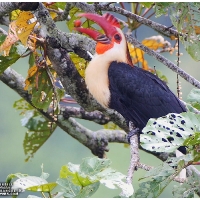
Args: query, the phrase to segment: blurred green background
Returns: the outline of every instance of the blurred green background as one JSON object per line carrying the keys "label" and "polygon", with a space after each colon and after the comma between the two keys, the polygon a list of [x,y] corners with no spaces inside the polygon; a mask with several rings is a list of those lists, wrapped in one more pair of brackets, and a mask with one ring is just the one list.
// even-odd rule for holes
{"label": "blurred green background", "polygon": [[[0,132],[0,182],[4,182],[8,174],[20,172],[30,174],[28,175],[40,176],[41,172],[41,165],[44,164],[44,171],[49,173],[50,177],[46,180],[49,182],[54,182],[58,177],[61,166],[71,162],[75,164],[80,164],[83,158],[93,156],[89,150],[59,128],[58,127],[51,137],[47,141],[38,151],[35,155],[34,158],[27,162],[25,162],[25,155],[23,149],[23,140],[27,129],[21,126],[19,113],[13,108],[13,104],[16,100],[20,99],[19,95],[14,92],[0,81],[0,83]],[[130,157],[129,148],[125,148],[123,144],[109,144],[110,151],[107,153],[107,157],[112,161],[111,167],[125,174],[127,173]],[[184,70],[189,73],[197,79],[200,80],[199,63],[194,61],[187,53],[181,45],[181,51],[184,55],[179,59],[181,60],[180,67]],[[159,70],[168,77],[169,86],[176,94],[176,74],[162,64],[145,54],[145,57],[151,67],[155,66],[157,70]],[[120,190],[111,190],[101,185],[100,189],[91,197],[111,198],[120,194]],[[140,42],[145,38],[160,34],[143,25],[137,30],[137,38]],[[23,58],[11,67],[26,78],[28,68],[27,59]],[[155,166],[162,162],[150,155],[140,151],[141,158],[141,162],[150,165]],[[181,78],[180,79],[182,87],[183,100],[186,100],[187,95],[193,87]],[[92,130],[102,129],[103,127],[94,123],[82,120],[78,120],[84,125]],[[151,20],[170,26],[172,25],[168,17],[164,16],[159,18],[152,17]],[[134,175],[134,183],[135,191],[138,187],[138,179],[146,172],[142,170],[138,170]],[[160,197],[172,197],[171,193],[172,183],[163,193]],[[175,53],[171,55],[168,53],[164,53],[162,54],[176,64],[176,58]],[[64,23],[58,23],[58,27],[63,31],[67,32],[67,29]],[[33,194],[37,195],[37,193],[21,193],[19,197],[27,197],[27,194]],[[166,39],[171,42],[167,37]],[[123,16],[122,19],[126,19]]]}

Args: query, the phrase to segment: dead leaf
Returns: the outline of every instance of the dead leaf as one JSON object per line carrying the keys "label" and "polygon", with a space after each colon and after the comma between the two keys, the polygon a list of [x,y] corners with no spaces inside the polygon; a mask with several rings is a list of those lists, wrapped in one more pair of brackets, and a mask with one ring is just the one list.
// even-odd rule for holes
{"label": "dead leaf", "polygon": [[[142,42],[142,44],[146,46],[151,49],[156,50],[160,48],[162,49],[167,48],[171,48],[171,44],[167,41],[165,41],[163,37],[159,35],[158,36],[154,36],[147,38],[145,38]],[[145,52],[138,48],[136,48],[132,45],[128,43],[128,46],[130,54],[131,55],[133,64],[135,64],[139,62],[141,62],[142,66],[143,69],[146,70],[152,71],[152,69],[148,66],[148,62],[145,60],[144,56]]]}
{"label": "dead leaf", "polygon": [[19,40],[19,38],[14,34],[10,32],[9,32],[6,38],[3,43],[0,47],[0,52],[4,51],[3,56],[8,56],[11,48],[13,44]]}
{"label": "dead leaf", "polygon": [[28,75],[25,81],[25,85],[24,90],[28,90],[29,86],[31,83],[29,80],[29,78],[30,78],[35,75],[35,74],[38,70],[37,66],[35,65],[31,67],[28,71]]}
{"label": "dead leaf", "polygon": [[29,36],[37,22],[32,22],[34,18],[34,15],[30,12],[26,12],[24,11],[20,13],[18,18],[16,19],[18,20],[13,21],[11,24],[12,29],[14,29],[17,35],[24,46],[27,46],[27,40]]}
{"label": "dead leaf", "polygon": [[31,24],[31,20],[35,17],[34,16],[31,12],[27,12],[23,11],[21,12],[20,12],[16,20],[10,23],[9,28],[9,32],[4,42],[0,47],[0,52],[3,51],[4,51],[4,56],[10,55],[9,54],[9,53],[11,46],[19,40],[21,41],[24,46],[27,46],[27,40],[29,36],[37,22],[36,21],[32,23]]}

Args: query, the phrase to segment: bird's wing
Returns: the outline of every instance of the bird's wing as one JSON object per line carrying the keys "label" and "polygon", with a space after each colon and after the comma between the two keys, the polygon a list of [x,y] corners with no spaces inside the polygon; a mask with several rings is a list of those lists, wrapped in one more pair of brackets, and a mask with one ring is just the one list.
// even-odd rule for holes
{"label": "bird's wing", "polygon": [[146,124],[150,118],[157,118],[165,115],[169,113],[180,113],[185,111],[185,108],[175,95],[171,91],[166,84],[162,81],[156,76],[151,73],[141,69],[137,67],[132,67],[127,64],[123,63],[112,62],[109,68],[108,74],[109,80],[109,88],[111,93],[111,97],[109,106],[116,110],[124,116],[126,120],[134,122],[141,130]]}

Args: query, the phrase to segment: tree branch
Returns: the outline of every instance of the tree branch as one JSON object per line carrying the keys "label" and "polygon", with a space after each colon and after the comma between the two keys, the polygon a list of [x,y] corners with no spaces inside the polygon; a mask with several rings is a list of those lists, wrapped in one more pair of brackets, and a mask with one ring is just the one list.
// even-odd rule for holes
{"label": "tree branch", "polygon": [[167,59],[161,55],[157,53],[153,50],[150,49],[139,42],[134,38],[126,35],[127,40],[136,47],[139,48],[145,52],[149,55],[153,57],[157,60],[164,64],[166,66],[170,69],[175,72],[179,75],[184,79],[196,87],[200,89],[200,82],[196,79],[177,66]]}
{"label": "tree branch", "polygon": [[96,13],[95,7],[94,4],[90,4],[88,7],[88,4],[83,2],[75,2],[77,3],[73,2],[69,4],[71,4],[71,5],[76,7],[79,8],[79,9],[84,11],[85,12],[92,13]]}
{"label": "tree branch", "polygon": [[70,8],[71,10],[71,4],[67,3],[66,4],[65,8],[62,13],[62,14],[57,16],[54,20],[55,22],[57,21],[70,20],[68,19]]}
{"label": "tree branch", "polygon": [[0,2],[0,17],[2,17],[7,14],[18,8],[16,4],[12,2]]}
{"label": "tree branch", "polygon": [[[126,134],[124,131],[118,130],[114,131],[110,130],[104,130],[92,131],[86,128],[80,124],[74,119],[70,117],[70,118],[66,119],[61,115],[59,115],[58,119],[55,123],[67,133],[76,139],[81,143],[90,149],[94,155],[98,155],[99,157],[103,157],[104,151],[108,151],[108,150],[107,146],[109,142],[112,142],[127,143]],[[16,92],[25,100],[34,107],[41,114],[45,117],[51,121],[53,120],[51,116],[47,113],[46,113],[41,110],[36,108],[34,106],[31,101],[31,96],[28,92],[24,90],[24,84],[25,80],[22,76],[12,69],[11,68],[7,68],[4,72],[4,73],[0,75],[0,80]]]}
{"label": "tree branch", "polygon": [[67,119],[67,118],[72,117],[76,118],[83,119],[95,122],[96,123],[103,125],[111,121],[109,117],[104,115],[99,111],[97,110],[92,112],[88,112],[86,111],[82,108],[73,107],[69,106],[61,106],[61,108],[60,109],[63,114],[63,117]]}
{"label": "tree branch", "polygon": [[[176,37],[180,36],[180,34],[175,30],[171,28],[169,28],[165,26],[148,19],[135,14],[122,8],[115,6],[111,4],[103,4],[105,3],[96,4],[95,6],[92,4],[88,5],[87,3],[72,3],[73,5],[82,10],[85,12],[87,12],[90,10],[92,10],[92,12],[95,12],[95,7],[100,10],[103,11],[110,11],[123,15],[140,23],[150,27],[155,30],[169,37],[173,35]],[[184,37],[187,37],[185,34]]]}

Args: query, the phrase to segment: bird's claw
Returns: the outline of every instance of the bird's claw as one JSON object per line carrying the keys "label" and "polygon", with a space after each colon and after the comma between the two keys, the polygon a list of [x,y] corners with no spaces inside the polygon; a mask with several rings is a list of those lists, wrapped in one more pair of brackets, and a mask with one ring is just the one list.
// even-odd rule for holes
{"label": "bird's claw", "polygon": [[128,134],[127,137],[129,144],[130,142],[131,137],[139,132],[139,128],[134,128],[136,129],[131,129]]}

